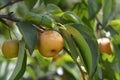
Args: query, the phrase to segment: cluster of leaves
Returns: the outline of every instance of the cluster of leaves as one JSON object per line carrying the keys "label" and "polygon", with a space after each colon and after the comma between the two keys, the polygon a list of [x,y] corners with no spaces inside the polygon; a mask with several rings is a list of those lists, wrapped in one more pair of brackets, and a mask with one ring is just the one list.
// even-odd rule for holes
{"label": "cluster of leaves", "polygon": [[[16,80],[20,78],[26,78],[26,74],[27,75],[29,75],[27,78],[32,78],[36,80],[38,78],[46,80],[51,78],[51,74],[54,80],[56,75],[61,79],[66,80],[79,80],[87,78],[92,80],[109,79],[114,79],[116,80],[120,78],[120,68],[119,70],[120,62],[120,58],[119,60],[120,54],[120,31],[119,33],[120,27],[120,20],[111,22],[115,17],[116,11],[116,0],[28,0],[1,0],[0,3],[1,10],[0,19],[1,23],[0,24],[0,35],[6,35],[7,40],[9,33],[11,36],[11,31],[14,32],[13,29],[17,27],[18,30],[22,36],[22,37],[18,36],[16,37],[21,37],[18,39],[22,39],[19,46],[19,54],[17,60],[16,65],[12,74],[10,77],[10,80]],[[49,29],[56,30],[61,33],[64,39],[65,43],[63,51],[61,52],[62,56],[57,61],[53,62],[52,61],[51,59],[41,56],[37,50],[35,50],[35,47],[37,43],[37,32],[39,29],[43,29],[47,30]],[[101,37],[102,36],[108,37],[111,39],[113,47],[113,55],[101,54],[99,52],[97,40],[97,39]],[[61,77],[60,72],[56,72],[60,69],[57,67],[62,67],[62,68],[64,72]],[[5,76],[3,77],[0,76],[0,79],[5,79]],[[85,72],[81,67],[83,66],[85,68]],[[108,31],[110,34],[110,36],[107,36]],[[0,62],[5,60],[1,59]],[[14,13],[10,14],[8,14],[12,12]],[[1,15],[1,14],[5,14],[6,15]],[[27,57],[26,53],[28,53]],[[14,35],[16,36],[15,32]],[[5,73],[7,76],[6,72]]]}

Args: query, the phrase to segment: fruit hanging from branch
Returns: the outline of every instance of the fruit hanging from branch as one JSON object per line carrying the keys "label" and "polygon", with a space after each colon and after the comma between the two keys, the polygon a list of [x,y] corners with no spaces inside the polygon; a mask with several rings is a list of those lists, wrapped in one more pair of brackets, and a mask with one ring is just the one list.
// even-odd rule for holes
{"label": "fruit hanging from branch", "polygon": [[100,53],[105,53],[111,55],[109,54],[113,54],[112,53],[111,43],[109,39],[104,37],[105,38],[100,38],[99,37],[98,42]]}
{"label": "fruit hanging from branch", "polygon": [[47,30],[49,31],[45,31],[41,33],[42,32],[38,32],[38,42],[37,47],[39,51],[43,56],[48,57],[52,57],[59,53],[61,51],[63,47],[63,39],[61,35],[56,31],[52,30]]}
{"label": "fruit hanging from branch", "polygon": [[8,40],[4,42],[2,46],[2,51],[3,55],[7,58],[14,58],[18,56],[19,45],[19,41],[17,40]]}

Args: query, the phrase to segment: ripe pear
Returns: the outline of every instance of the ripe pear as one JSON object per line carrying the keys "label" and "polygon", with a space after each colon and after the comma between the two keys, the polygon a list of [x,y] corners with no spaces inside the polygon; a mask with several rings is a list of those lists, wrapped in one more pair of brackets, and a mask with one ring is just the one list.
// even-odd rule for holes
{"label": "ripe pear", "polygon": [[46,57],[52,57],[59,53],[62,49],[63,47],[63,39],[61,35],[56,31],[52,30],[47,30],[49,31],[45,31],[42,33],[38,33],[38,49],[41,54]]}
{"label": "ripe pear", "polygon": [[4,42],[2,46],[2,51],[3,55],[7,58],[14,58],[18,56],[19,45],[19,41],[17,40],[8,40]]}
{"label": "ripe pear", "polygon": [[100,53],[103,53],[112,54],[111,42],[110,41],[108,38],[101,38],[97,40],[99,41],[98,42]]}

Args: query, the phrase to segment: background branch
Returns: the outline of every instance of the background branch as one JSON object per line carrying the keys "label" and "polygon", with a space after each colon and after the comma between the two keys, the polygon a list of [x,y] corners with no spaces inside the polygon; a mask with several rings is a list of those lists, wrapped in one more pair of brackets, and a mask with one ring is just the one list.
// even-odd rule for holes
{"label": "background branch", "polygon": [[11,12],[5,15],[0,14],[0,19],[6,19],[16,22],[22,21],[21,20],[13,16],[13,12]]}
{"label": "background branch", "polygon": [[1,7],[0,6],[0,10],[5,8],[6,7],[18,2],[23,1],[24,0],[10,0],[8,3]]}

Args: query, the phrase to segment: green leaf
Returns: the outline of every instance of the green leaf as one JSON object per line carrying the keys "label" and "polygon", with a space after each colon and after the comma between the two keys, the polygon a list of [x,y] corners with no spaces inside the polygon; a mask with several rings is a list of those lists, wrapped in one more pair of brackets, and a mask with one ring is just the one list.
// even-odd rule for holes
{"label": "green leaf", "polygon": [[66,62],[63,66],[65,74],[64,72],[65,76],[66,74],[67,79],[72,80],[79,80],[81,76],[81,75],[77,66],[74,62]]}
{"label": "green leaf", "polygon": [[117,19],[113,20],[109,22],[109,26],[113,28],[114,30],[120,34],[120,19]]}
{"label": "green leaf", "polygon": [[109,20],[110,22],[111,18],[112,20],[115,14],[116,6],[115,8],[116,2],[116,0],[108,0],[110,1],[106,0],[103,0],[103,26],[105,27]]}
{"label": "green leaf", "polygon": [[[69,32],[66,31],[65,29],[60,28],[60,31],[64,39],[66,40],[67,43],[69,48],[68,50],[71,52],[69,53],[71,55],[74,61],[76,62],[77,61],[77,57],[78,57],[78,51],[77,51],[77,47],[72,37],[71,37],[71,35],[69,34]],[[67,49],[67,48],[66,49]]]}
{"label": "green leaf", "polygon": [[17,25],[21,32],[25,41],[27,46],[30,53],[31,54],[32,54],[37,42],[37,29],[30,23],[22,22],[18,22]]}
{"label": "green leaf", "polygon": [[60,1],[58,5],[63,11],[70,11],[73,7],[75,3],[80,2],[82,1],[78,0],[60,0]]}
{"label": "green leaf", "polygon": [[36,56],[38,63],[43,71],[48,71],[48,68],[50,64],[51,60],[51,58],[47,58],[42,56],[37,49],[36,51],[35,49],[34,54]]}
{"label": "green leaf", "polygon": [[90,19],[94,18],[100,10],[102,6],[102,0],[88,0],[88,10]]}
{"label": "green leaf", "polygon": [[61,19],[64,21],[62,22],[71,23],[81,23],[81,21],[79,17],[75,14],[72,12],[68,11],[64,13],[61,17]]}
{"label": "green leaf", "polygon": [[63,55],[58,59],[57,60],[56,62],[55,60],[55,65],[57,66],[61,66],[65,64],[65,62],[74,62],[70,55],[66,53]]}
{"label": "green leaf", "polygon": [[[114,70],[112,69],[111,64],[111,63],[106,60],[104,61],[100,60],[100,65],[102,70],[102,74],[103,78],[101,79],[115,80],[113,79],[117,80],[115,76],[116,75]],[[101,56],[100,55],[100,57],[101,57]],[[109,73],[108,74],[108,72],[109,72]]]}
{"label": "green leaf", "polygon": [[30,76],[33,80],[37,80],[37,76],[34,70],[31,66],[27,66],[26,69],[26,70],[29,74]]}
{"label": "green leaf", "polygon": [[81,3],[76,3],[74,6],[72,11],[76,14],[82,19],[84,18],[88,18],[89,16],[88,12],[88,8],[86,4],[83,2],[79,2]]}
{"label": "green leaf", "polygon": [[10,80],[19,80],[22,76],[24,73],[26,68],[26,64],[27,58],[25,51],[25,45],[24,41],[20,41],[19,43],[19,47],[18,58],[17,63],[13,72],[9,79]]}
{"label": "green leaf", "polygon": [[[82,24],[66,24],[73,27],[79,31],[82,35],[86,41],[90,49],[92,57],[92,69],[91,78],[93,76],[96,70],[98,61],[98,55],[99,51],[98,53],[98,47],[97,40],[92,30],[88,27]],[[83,54],[84,54],[84,53],[83,52]]]}
{"label": "green leaf", "polygon": [[45,27],[49,28],[53,28],[55,24],[54,23],[53,17],[52,19],[50,16],[43,14],[29,13],[27,14],[26,15],[24,19],[24,21],[32,23],[38,25],[43,25]]}
{"label": "green leaf", "polygon": [[84,38],[78,30],[73,27],[69,26],[67,27],[66,27],[69,32],[69,34],[70,32],[72,36],[78,47],[80,52],[79,56],[82,56],[85,66],[86,70],[87,70],[89,75],[91,76],[92,68],[92,55],[89,47],[87,42],[86,42]]}
{"label": "green leaf", "polygon": [[38,0],[31,0],[27,1],[29,0],[24,0],[25,3],[29,10],[31,10],[35,5],[37,1]]}
{"label": "green leaf", "polygon": [[47,4],[51,3],[53,4],[57,4],[61,1],[59,0],[44,0],[44,3]]}
{"label": "green leaf", "polygon": [[95,75],[94,75],[92,80],[102,80],[102,71],[100,65],[98,63],[98,66],[96,70]]}
{"label": "green leaf", "polygon": [[112,41],[116,44],[120,44],[120,34],[112,36]]}
{"label": "green leaf", "polygon": [[17,4],[18,7],[16,9],[16,13],[20,18],[24,18],[26,15],[27,13],[28,15],[29,11],[27,7],[24,3],[25,2],[22,2]]}
{"label": "green leaf", "polygon": [[0,23],[0,33],[2,36],[3,34],[5,38],[8,39],[9,37],[9,33],[7,29],[6,30],[6,25],[5,25],[2,23]]}
{"label": "green leaf", "polygon": [[78,23],[80,24],[78,24],[74,23],[70,23],[65,25],[68,26],[66,25],[71,26],[75,28],[80,32],[83,32],[92,37],[92,38],[95,37],[94,34],[93,30],[89,27],[83,24]]}
{"label": "green leaf", "polygon": [[108,32],[110,32],[111,36],[113,36],[117,34],[119,33],[115,30],[113,30],[115,29],[110,26],[106,26],[105,30]]}
{"label": "green leaf", "polygon": [[116,60],[116,62],[115,60],[113,64],[112,62],[112,69],[116,72],[120,74],[120,67],[119,69],[120,65],[120,60]]}
{"label": "green leaf", "polygon": [[56,5],[52,4],[48,4],[47,7],[47,12],[48,12],[54,15],[55,17],[55,15],[58,16],[62,14],[64,12]]}
{"label": "green leaf", "polygon": [[115,44],[115,42],[112,43],[113,45],[114,50],[115,58],[112,64],[112,68],[114,71],[119,73],[120,75],[120,67],[119,69],[120,65],[120,44]]}
{"label": "green leaf", "polygon": [[89,17],[90,19],[88,11],[88,5],[84,2],[82,0],[82,2],[75,4],[75,5],[72,11],[78,16],[79,16],[79,17],[84,24],[90,27],[94,30],[94,25],[93,27],[95,20],[93,19],[90,20]]}
{"label": "green leaf", "polygon": [[[39,6],[33,8],[31,11],[32,12],[39,14],[45,13],[46,11],[46,5],[43,3],[41,3],[43,1],[39,2],[39,4],[40,2]],[[37,4],[38,4],[38,3],[37,2]]]}

